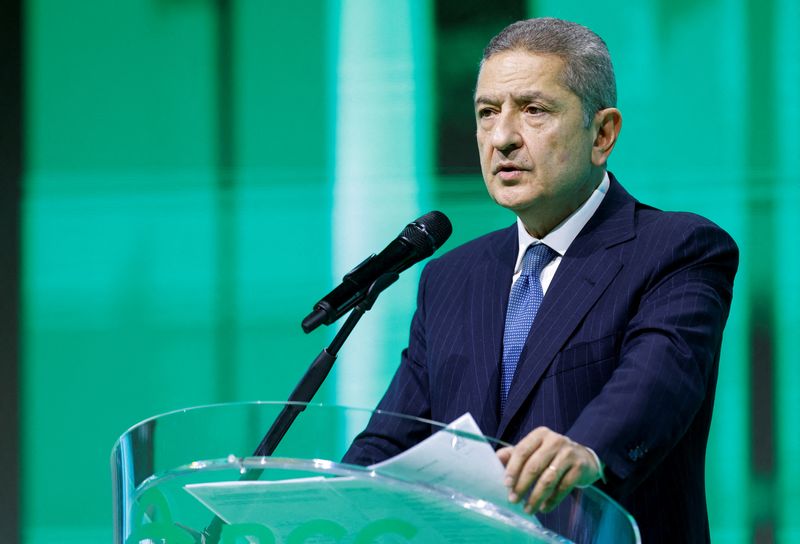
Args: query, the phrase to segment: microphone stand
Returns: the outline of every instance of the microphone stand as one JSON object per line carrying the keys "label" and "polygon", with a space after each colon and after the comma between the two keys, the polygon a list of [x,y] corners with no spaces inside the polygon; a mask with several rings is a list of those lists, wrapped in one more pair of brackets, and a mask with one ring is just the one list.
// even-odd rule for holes
{"label": "microphone stand", "polygon": [[[311,401],[329,373],[337,357],[339,351],[363,315],[371,309],[380,294],[399,278],[398,273],[390,272],[380,276],[371,284],[363,301],[356,305],[328,347],[323,349],[309,367],[294,389],[280,413],[255,450],[253,456],[270,456],[275,450],[298,415],[305,410],[307,403]],[[201,536],[201,542],[205,544],[218,544],[221,534],[223,521],[216,515]],[[240,479],[245,481],[258,479],[263,472],[261,468],[244,473]]]}

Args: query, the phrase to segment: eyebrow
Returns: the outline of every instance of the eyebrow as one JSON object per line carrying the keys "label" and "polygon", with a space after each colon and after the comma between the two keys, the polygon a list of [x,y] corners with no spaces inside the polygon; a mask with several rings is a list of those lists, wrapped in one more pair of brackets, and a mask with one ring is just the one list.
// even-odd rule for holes
{"label": "eyebrow", "polygon": [[[555,101],[545,94],[538,91],[531,91],[529,92],[524,92],[513,96],[514,102],[518,103],[528,103],[538,101],[543,101],[549,104],[553,104]],[[483,103],[488,104],[497,104],[504,101],[492,95],[480,95],[475,97],[475,105]]]}

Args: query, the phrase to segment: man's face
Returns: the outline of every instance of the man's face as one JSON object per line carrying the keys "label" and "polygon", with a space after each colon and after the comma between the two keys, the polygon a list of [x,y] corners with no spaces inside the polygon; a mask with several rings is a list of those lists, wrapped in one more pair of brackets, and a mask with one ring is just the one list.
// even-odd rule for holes
{"label": "man's face", "polygon": [[498,204],[516,212],[532,235],[542,237],[583,203],[602,179],[602,169],[592,164],[592,147],[597,130],[594,124],[584,128],[581,100],[559,81],[564,62],[556,56],[535,54],[524,51],[508,51],[493,55],[484,62],[478,78],[475,96],[477,139],[483,176],[489,193]]}

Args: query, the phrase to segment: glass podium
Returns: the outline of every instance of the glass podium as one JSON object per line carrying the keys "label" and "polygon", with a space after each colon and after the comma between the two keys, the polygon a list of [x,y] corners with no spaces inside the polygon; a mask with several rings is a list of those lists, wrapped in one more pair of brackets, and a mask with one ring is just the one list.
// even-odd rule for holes
{"label": "glass podium", "polygon": [[[339,463],[354,436],[364,428],[370,417],[403,418],[408,416],[317,404],[292,404],[303,411],[270,457],[252,457],[254,449],[287,403],[252,402],[206,406],[175,411],[143,421],[125,432],[113,446],[111,456],[115,544],[265,544],[338,543],[342,544],[502,542],[507,543],[640,543],[638,529],[632,517],[604,493],[593,487],[573,491],[557,510],[558,524],[524,514],[519,507],[500,498],[486,485],[496,482],[481,470],[470,472],[467,486],[453,484],[452,478],[422,478],[416,473],[381,465],[370,468]],[[440,423],[426,421],[445,454],[466,455],[502,444]]]}

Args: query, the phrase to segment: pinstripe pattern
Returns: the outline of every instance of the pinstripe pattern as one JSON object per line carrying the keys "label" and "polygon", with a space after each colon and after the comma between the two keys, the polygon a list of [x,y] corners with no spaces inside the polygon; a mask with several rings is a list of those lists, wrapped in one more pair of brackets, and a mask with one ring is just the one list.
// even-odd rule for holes
{"label": "pinstripe pattern", "polygon": [[[611,175],[611,187],[599,209],[568,249],[544,298],[522,352],[502,417],[499,408],[503,325],[517,248],[515,226],[483,236],[429,263],[423,271],[409,347],[379,408],[447,422],[469,410],[486,434],[514,443],[534,428],[543,424],[595,450],[605,464],[609,482],[603,487],[626,507],[639,522],[644,542],[708,542],[704,482],[704,459],[713,401],[722,331],[730,307],[733,278],[738,264],[738,249],[727,234],[709,221],[692,214],[662,212],[634,201]],[[399,452],[425,437],[431,430],[402,420],[380,421],[376,418],[348,452],[346,461],[368,463]],[[545,519],[555,530],[561,528],[559,510]]]}

